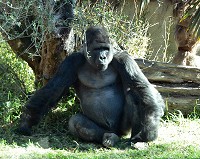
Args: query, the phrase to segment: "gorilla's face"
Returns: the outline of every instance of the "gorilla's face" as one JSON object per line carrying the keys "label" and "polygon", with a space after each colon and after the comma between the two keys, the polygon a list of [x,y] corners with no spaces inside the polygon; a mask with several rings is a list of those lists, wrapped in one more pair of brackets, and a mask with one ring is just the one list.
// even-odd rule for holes
{"label": "gorilla's face", "polygon": [[111,52],[109,47],[97,47],[95,48],[87,51],[86,54],[87,61],[97,70],[101,71],[105,71],[107,68],[110,62],[112,61],[113,55]]}
{"label": "gorilla's face", "polygon": [[84,48],[84,53],[87,60],[95,69],[101,71],[105,71],[108,67],[109,63],[112,61],[113,57],[113,53],[109,40],[109,38],[105,30],[101,28],[97,27],[92,27],[88,29],[86,33],[86,42]]}

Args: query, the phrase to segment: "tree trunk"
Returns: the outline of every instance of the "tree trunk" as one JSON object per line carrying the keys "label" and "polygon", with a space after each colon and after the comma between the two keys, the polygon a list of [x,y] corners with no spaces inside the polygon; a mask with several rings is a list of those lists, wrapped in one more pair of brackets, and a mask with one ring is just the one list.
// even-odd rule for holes
{"label": "tree trunk", "polygon": [[35,83],[40,83],[42,80],[42,85],[45,85],[52,77],[56,71],[59,65],[63,60],[66,55],[64,48],[63,40],[59,38],[55,38],[50,35],[49,35],[43,43],[42,49],[41,52],[41,60],[39,64],[39,73],[41,74],[37,74],[37,78],[35,79],[40,80]]}
{"label": "tree trunk", "polygon": [[162,95],[165,100],[167,109],[171,112],[174,112],[175,110],[179,110],[185,115],[189,114],[195,111],[200,111],[200,69],[198,68],[187,66],[182,66],[173,64],[150,61],[140,59],[136,59],[136,61],[142,70],[145,75],[149,80],[158,90]]}
{"label": "tree trunk", "polygon": [[[0,3],[0,13],[3,18],[0,18],[0,31],[5,39],[8,43],[17,56],[21,58],[28,63],[34,72],[35,76],[35,82],[36,86],[41,86],[46,84],[49,79],[53,76],[59,65],[66,56],[68,52],[65,50],[64,45],[66,41],[71,40],[69,37],[71,30],[71,22],[73,19],[73,12],[75,4],[74,0],[63,0],[57,1],[51,0],[49,1],[45,0],[39,1],[34,0],[30,1],[15,1]],[[21,15],[22,13],[26,13],[26,15]],[[11,21],[16,21],[12,23],[8,23]]]}

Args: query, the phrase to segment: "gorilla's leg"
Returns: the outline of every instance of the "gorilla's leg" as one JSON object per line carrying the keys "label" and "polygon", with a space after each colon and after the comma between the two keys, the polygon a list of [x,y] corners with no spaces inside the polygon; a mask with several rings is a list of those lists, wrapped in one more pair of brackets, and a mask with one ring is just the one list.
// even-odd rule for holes
{"label": "gorilla's leg", "polygon": [[106,130],[95,123],[89,119],[85,116],[81,114],[76,114],[71,117],[69,121],[69,129],[72,134],[86,141],[100,143],[107,147],[114,146],[114,145],[119,139],[119,137],[114,133],[112,133],[107,130]]}
{"label": "gorilla's leg", "polygon": [[69,121],[69,129],[72,134],[86,141],[90,141],[90,142],[94,141],[100,143],[102,142],[103,135],[105,131],[105,130],[97,125],[92,121],[90,120],[85,116],[81,114],[76,114],[71,117]]}

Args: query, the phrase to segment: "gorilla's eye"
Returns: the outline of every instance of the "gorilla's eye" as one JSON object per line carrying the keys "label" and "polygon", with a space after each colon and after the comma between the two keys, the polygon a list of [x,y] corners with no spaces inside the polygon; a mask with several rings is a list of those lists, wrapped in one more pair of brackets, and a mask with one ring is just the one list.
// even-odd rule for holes
{"label": "gorilla's eye", "polygon": [[105,50],[109,51],[109,48],[107,47],[102,47],[99,49],[104,50]]}
{"label": "gorilla's eye", "polygon": [[101,51],[104,51],[105,50],[109,51],[109,48],[107,47],[101,47],[99,48],[95,48],[94,51],[99,51],[97,50]]}

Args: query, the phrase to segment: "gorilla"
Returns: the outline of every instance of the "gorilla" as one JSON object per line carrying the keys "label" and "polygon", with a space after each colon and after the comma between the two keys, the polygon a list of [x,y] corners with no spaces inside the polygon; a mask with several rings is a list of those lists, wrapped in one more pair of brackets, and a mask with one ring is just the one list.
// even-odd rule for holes
{"label": "gorilla", "polygon": [[83,51],[77,52],[70,55],[63,61],[54,77],[43,87],[34,94],[25,105],[25,108],[21,116],[21,121],[18,130],[18,132],[24,135],[31,135],[31,127],[38,124],[41,119],[61,98],[70,87],[74,87],[78,97],[79,97],[82,112],[72,116],[69,121],[69,129],[72,134],[85,141],[90,142],[100,143],[107,147],[114,146],[121,136],[125,135],[131,131],[131,136],[130,140],[132,143],[141,142],[147,142],[155,140],[157,136],[160,119],[163,116],[165,104],[160,94],[150,83],[144,75],[132,57],[127,52],[123,51],[119,52],[114,50],[110,42],[108,34],[105,28],[100,26],[93,26],[88,28],[85,34],[85,41],[83,45]]}

